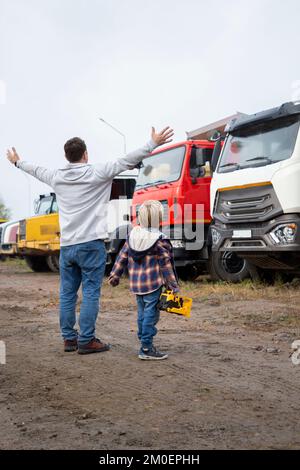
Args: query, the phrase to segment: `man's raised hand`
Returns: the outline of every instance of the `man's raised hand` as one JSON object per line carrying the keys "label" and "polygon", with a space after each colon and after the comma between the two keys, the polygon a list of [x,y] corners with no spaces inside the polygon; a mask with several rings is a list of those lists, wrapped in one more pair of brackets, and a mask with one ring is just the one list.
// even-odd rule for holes
{"label": "man's raised hand", "polygon": [[153,140],[157,145],[158,146],[163,145],[172,141],[172,137],[174,134],[174,130],[169,127],[164,128],[161,132],[157,133],[156,132],[154,127],[152,127],[152,132],[151,136]]}
{"label": "man's raised hand", "polygon": [[20,158],[15,148],[13,147],[12,146],[12,150],[7,149],[7,158],[12,164],[16,164],[20,159]]}

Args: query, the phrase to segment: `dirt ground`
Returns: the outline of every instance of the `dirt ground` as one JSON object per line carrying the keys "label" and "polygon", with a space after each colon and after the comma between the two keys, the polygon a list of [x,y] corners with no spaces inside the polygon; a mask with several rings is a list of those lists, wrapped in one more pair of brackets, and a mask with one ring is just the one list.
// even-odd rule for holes
{"label": "dirt ground", "polygon": [[0,340],[5,341],[7,350],[7,364],[0,366],[0,400],[1,408],[0,449],[228,449],[276,449],[300,447],[300,366],[293,365],[290,356],[292,340],[300,338],[300,318],[299,314],[300,286],[298,281],[289,285],[264,286],[247,283],[237,286],[210,283],[204,279],[182,285],[182,292],[195,298],[191,319],[162,313],[156,345],[169,352],[169,360],[160,362],[144,362],[137,359],[136,315],[134,298],[128,294],[126,279],[116,290],[105,284],[103,291],[102,309],[97,325],[99,338],[112,343],[112,351],[101,354],[81,356],[76,353],[64,353],[58,327],[58,294],[59,276],[52,274],[38,274],[30,272],[20,261],[0,263]]}

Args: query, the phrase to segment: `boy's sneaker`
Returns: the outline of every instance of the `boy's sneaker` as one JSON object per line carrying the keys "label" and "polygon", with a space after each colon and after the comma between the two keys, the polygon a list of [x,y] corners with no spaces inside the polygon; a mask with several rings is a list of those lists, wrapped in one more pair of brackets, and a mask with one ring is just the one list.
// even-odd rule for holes
{"label": "boy's sneaker", "polygon": [[159,352],[153,345],[152,348],[141,348],[139,354],[139,359],[144,360],[163,360],[168,358],[168,354]]}

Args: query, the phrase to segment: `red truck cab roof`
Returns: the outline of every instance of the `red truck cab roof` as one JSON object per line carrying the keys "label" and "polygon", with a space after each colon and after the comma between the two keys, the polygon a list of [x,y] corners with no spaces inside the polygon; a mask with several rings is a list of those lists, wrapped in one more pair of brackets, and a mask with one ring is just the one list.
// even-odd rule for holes
{"label": "red truck cab roof", "polygon": [[164,146],[165,147],[158,147],[157,149],[153,151],[151,155],[154,155],[170,149],[182,146],[193,146],[207,148],[214,148],[215,143],[207,140],[186,140],[184,141],[176,142],[176,143]]}

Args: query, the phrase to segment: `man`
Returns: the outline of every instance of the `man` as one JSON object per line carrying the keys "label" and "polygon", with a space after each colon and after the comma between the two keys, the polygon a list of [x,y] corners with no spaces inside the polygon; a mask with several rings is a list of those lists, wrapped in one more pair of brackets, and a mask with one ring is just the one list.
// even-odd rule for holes
{"label": "man", "polygon": [[[125,170],[134,168],[158,146],[172,141],[173,130],[167,127],[158,133],[152,128],[151,140],[143,147],[115,161],[92,165],[88,163],[88,154],[85,142],[81,139],[76,137],[67,141],[64,147],[65,155],[68,163],[63,169],[51,170],[22,161],[14,147],[6,152],[8,160],[17,167],[52,187],[56,194],[59,210],[61,238],[60,263],[60,326],[63,339],[65,352],[76,351],[80,354],[86,354],[107,351],[110,347],[95,337],[95,326],[99,308],[100,292],[105,270],[106,256],[104,240],[107,236],[107,210],[113,178]],[[75,329],[77,292],[82,284],[82,301],[79,320],[79,335]]]}

